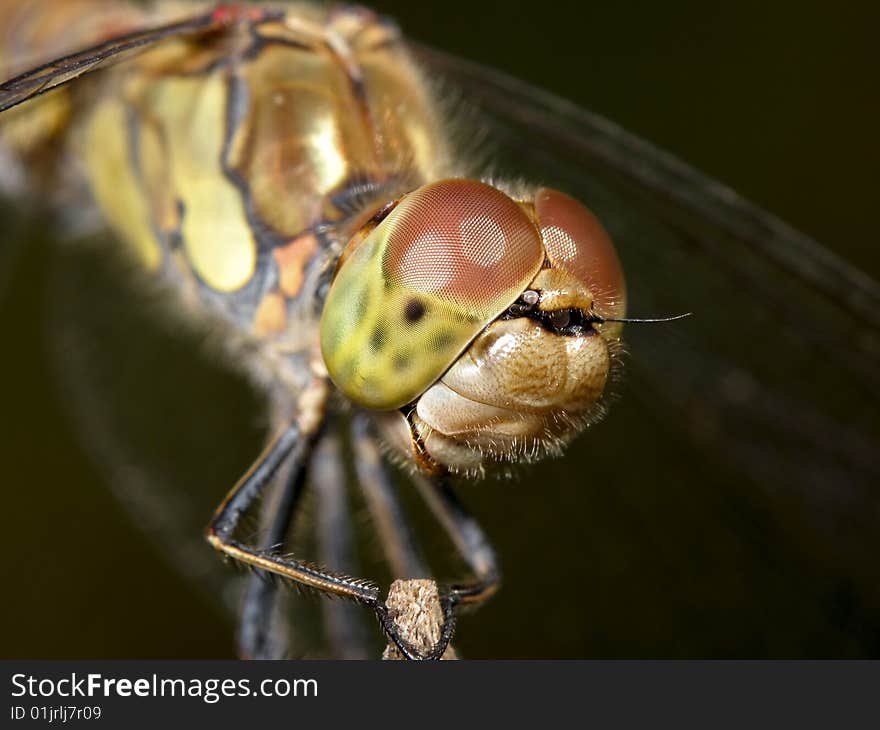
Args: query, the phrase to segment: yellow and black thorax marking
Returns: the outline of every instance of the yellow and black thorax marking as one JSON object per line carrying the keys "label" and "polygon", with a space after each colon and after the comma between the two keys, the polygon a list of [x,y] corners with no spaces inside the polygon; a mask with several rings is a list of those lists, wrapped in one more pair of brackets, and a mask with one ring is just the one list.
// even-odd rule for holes
{"label": "yellow and black thorax marking", "polygon": [[[313,10],[296,8],[256,21],[245,21],[224,31],[168,40],[157,47],[101,73],[71,92],[71,147],[82,160],[93,194],[109,223],[150,269],[164,270],[203,299],[220,306],[237,324],[262,336],[280,335],[290,328],[294,302],[320,271],[327,270],[337,252],[336,233],[372,198],[385,200],[441,174],[438,161],[445,159],[445,145],[431,94],[400,43],[396,28],[361,9]],[[35,104],[47,104],[58,95],[49,94]]]}

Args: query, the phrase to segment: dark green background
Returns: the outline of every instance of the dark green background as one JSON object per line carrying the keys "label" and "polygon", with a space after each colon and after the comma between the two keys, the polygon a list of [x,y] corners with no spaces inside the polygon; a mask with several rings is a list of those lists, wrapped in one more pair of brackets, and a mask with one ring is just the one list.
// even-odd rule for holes
{"label": "dark green background", "polygon": [[[661,3],[377,3],[376,8],[398,18],[405,31],[420,40],[507,71],[583,104],[667,149],[769,209],[876,276],[880,268],[875,227],[880,109],[876,88],[878,12],[861,3],[718,3],[672,1]],[[666,505],[660,494],[639,508],[617,494],[639,495],[630,485],[596,484],[583,455],[590,434],[568,459],[528,471],[518,484],[480,484],[467,496],[498,544],[508,575],[523,576],[546,560],[557,567],[536,582],[546,597],[523,604],[533,586],[514,579],[482,613],[462,622],[459,641],[469,656],[863,656],[880,654],[880,609],[872,545],[866,545],[862,562],[845,566],[779,505],[769,508],[745,494],[732,499],[702,494]],[[46,274],[40,246],[4,260],[1,323],[6,341],[3,358],[3,511],[0,620],[5,657],[212,657],[232,654],[232,627],[211,598],[196,592],[170,568],[103,487],[104,476],[85,456],[63,411],[45,340]],[[231,482],[244,469],[259,437],[257,409],[235,380],[219,373],[200,377],[205,422],[214,426],[232,412],[245,424],[242,438],[202,447],[213,473]],[[562,585],[566,561],[600,565],[591,584]],[[622,438],[611,419],[596,429],[600,439]],[[19,235],[8,224],[4,238]]]}

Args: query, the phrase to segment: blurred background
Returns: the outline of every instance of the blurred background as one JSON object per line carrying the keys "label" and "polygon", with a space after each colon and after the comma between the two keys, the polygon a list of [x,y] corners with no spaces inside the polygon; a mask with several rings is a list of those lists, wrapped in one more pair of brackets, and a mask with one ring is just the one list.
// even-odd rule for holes
{"label": "blurred background", "polygon": [[[261,402],[240,379],[197,351],[198,335],[158,333],[142,337],[137,313],[144,300],[112,289],[100,272],[100,254],[47,254],[51,243],[42,227],[9,214],[4,222],[4,247],[26,236],[28,248],[1,259],[0,324],[7,335],[2,367],[3,411],[0,457],[4,468],[0,622],[4,627],[3,657],[209,658],[233,656],[233,627],[223,600],[173,568],[175,545],[160,550],[112,495],[107,469],[84,443],[84,425],[70,415],[75,369],[97,367],[90,353],[71,355],[65,348],[66,319],[58,319],[59,288],[101,293],[81,306],[126,313],[125,325],[100,322],[144,369],[113,385],[144,402],[141,436],[155,463],[165,465],[171,491],[199,483],[218,500],[246,467],[261,441]],[[496,542],[508,582],[487,607],[461,621],[457,643],[468,657],[863,657],[880,655],[880,595],[876,540],[845,544],[834,525],[819,534],[789,499],[727,479],[725,491],[672,484],[614,484],[613,462],[597,468],[589,450],[606,451],[630,438],[626,424],[612,415],[577,444],[566,459],[527,469],[515,483],[488,482],[466,490],[465,498]],[[868,3],[711,3],[679,0],[657,3],[375,2],[374,8],[398,19],[405,32],[426,43],[508,72],[585,106],[673,153],[814,237],[876,278],[880,272],[875,216],[878,188],[880,101],[876,92],[876,6]],[[208,520],[212,497],[200,493],[167,509],[194,510],[197,525]]]}

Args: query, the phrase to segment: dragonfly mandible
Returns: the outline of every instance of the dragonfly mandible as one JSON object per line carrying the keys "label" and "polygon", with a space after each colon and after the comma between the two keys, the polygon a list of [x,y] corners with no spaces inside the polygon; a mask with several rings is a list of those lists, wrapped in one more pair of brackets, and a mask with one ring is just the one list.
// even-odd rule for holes
{"label": "dragonfly mandible", "polygon": [[[498,115],[502,116],[500,127],[503,134],[506,125],[511,140],[516,137],[518,128],[539,128],[544,125],[546,138],[523,152],[522,162],[525,168],[544,157],[561,154],[553,145],[566,146],[567,154],[585,157],[594,161],[593,170],[599,171],[603,166],[617,170],[619,175],[625,178],[623,184],[648,189],[662,187],[661,182],[666,181],[671,183],[666,190],[678,207],[674,212],[661,211],[653,214],[668,227],[664,232],[651,231],[646,240],[654,241],[663,240],[663,232],[667,237],[668,252],[673,261],[672,266],[678,266],[683,273],[689,264],[686,258],[676,258],[681,252],[675,248],[676,243],[671,236],[683,229],[692,233],[708,220],[718,224],[719,219],[726,219],[726,227],[718,225],[722,232],[713,231],[711,236],[691,240],[689,244],[699,250],[701,245],[706,248],[728,238],[750,242],[761,240],[768,245],[767,250],[758,252],[772,261],[771,252],[782,261],[781,265],[795,270],[790,258],[786,260],[786,251],[784,247],[770,246],[769,243],[779,241],[791,246],[792,254],[795,246],[799,246],[798,252],[806,250],[808,260],[812,250],[807,243],[805,250],[801,239],[768,217],[763,217],[734,198],[729,197],[724,190],[713,188],[698,177],[689,175],[689,171],[678,168],[661,157],[656,157],[649,148],[640,148],[633,144],[632,140],[611,128],[605,127],[590,118],[554,99],[536,94],[531,90],[502,77],[491,75],[450,58],[426,49],[415,47],[408,52],[415,56],[420,64],[445,74],[466,89],[479,89],[478,104],[482,107],[481,111],[488,116]],[[185,69],[180,66],[180,56],[173,58],[175,74],[185,77],[194,88],[199,70],[210,69],[213,74],[223,65],[217,63],[217,57],[211,57],[210,44],[205,41],[205,37],[212,37],[222,45],[222,56],[224,63],[230,59],[242,58],[241,64],[260,61],[261,55],[254,46],[247,44],[254,39],[249,37],[255,28],[271,28],[272,24],[280,21],[270,13],[264,16],[262,10],[225,8],[219,13],[210,13],[201,15],[196,19],[184,19],[181,25],[173,24],[169,27],[159,24],[160,31],[151,30],[149,25],[140,17],[130,21],[123,17],[119,21],[125,29],[125,22],[130,22],[139,29],[134,37],[128,36],[129,40],[115,38],[109,43],[110,48],[105,50],[114,52],[118,51],[120,56],[143,50],[143,45],[132,46],[130,50],[124,43],[140,44],[151,39],[161,41],[161,46],[152,51],[129,58],[125,58],[123,63],[112,65],[113,56],[106,61],[104,52],[97,53],[93,50],[89,50],[73,64],[73,71],[69,65],[61,70],[57,67],[49,69],[51,78],[64,78],[87,69],[89,74],[75,83],[65,87],[65,92],[80,94],[87,99],[89,93],[102,93],[98,91],[89,91],[90,86],[106,89],[113,87],[107,86],[114,78],[128,80],[136,86],[136,71],[138,64],[148,63],[152,52],[160,59],[165,53],[169,59],[175,52],[174,44],[181,45],[181,37],[178,33],[183,34],[182,45],[187,46],[187,52],[181,55],[194,65]],[[350,270],[360,273],[374,271],[375,257],[371,259],[363,253],[371,250],[377,255],[385,257],[393,248],[394,234],[388,231],[389,226],[383,229],[384,239],[370,238],[373,229],[378,230],[388,220],[396,223],[395,211],[407,213],[406,208],[399,209],[399,205],[394,205],[402,194],[410,193],[422,179],[406,179],[406,173],[412,173],[411,162],[419,156],[406,152],[407,164],[402,166],[399,161],[390,165],[396,175],[391,179],[383,180],[377,185],[376,180],[371,180],[369,175],[358,175],[355,179],[347,180],[346,194],[338,195],[321,208],[321,225],[327,227],[311,231],[311,235],[299,236],[294,234],[286,237],[282,235],[275,241],[271,241],[267,246],[273,253],[284,248],[290,258],[285,260],[285,264],[293,259],[293,265],[286,269],[278,262],[278,257],[272,255],[279,267],[277,277],[283,287],[284,271],[300,279],[299,286],[313,287],[317,291],[322,287],[328,288],[330,280],[337,269],[335,260],[322,260],[316,253],[325,245],[330,227],[347,216],[367,215],[367,219],[359,230],[363,230],[363,234],[355,244],[362,244],[357,248],[351,246],[354,250],[343,254],[345,264],[355,263],[359,268]],[[789,437],[793,433],[788,426],[783,427],[778,418],[779,410],[771,407],[769,412],[762,417],[758,413],[750,424],[739,425],[736,421],[737,417],[743,415],[747,403],[750,407],[760,399],[755,390],[755,381],[761,386],[765,381],[763,377],[749,378],[749,369],[738,369],[730,366],[729,357],[721,364],[701,356],[701,349],[696,347],[696,353],[688,351],[689,342],[684,340],[675,356],[685,361],[687,355],[691,355],[691,362],[680,363],[662,362],[643,372],[647,372],[649,377],[661,379],[672,370],[676,370],[685,377],[683,383],[669,383],[670,388],[678,388],[678,393],[665,394],[676,403],[682,402],[681,391],[691,396],[692,400],[688,407],[692,412],[686,423],[692,424],[708,416],[711,423],[712,416],[718,412],[723,412],[725,416],[723,428],[753,430],[756,439],[760,438],[762,428],[774,434],[784,430]],[[650,260],[651,253],[645,243],[639,244],[638,239],[640,235],[647,227],[638,215],[620,215],[619,203],[614,194],[602,189],[594,190],[591,184],[587,183],[588,195],[578,196],[592,205],[595,201],[597,209],[605,209],[609,214],[599,214],[600,220],[613,222],[615,226],[622,227],[622,238],[619,231],[613,231],[615,240],[623,241],[632,247],[627,255],[627,250],[620,250],[625,262],[627,256],[644,256]],[[295,311],[291,311],[291,302],[285,302],[283,306],[279,306],[278,297],[267,297],[255,296],[250,292],[253,298],[249,304],[236,304],[235,313],[249,312],[245,328],[259,328],[261,336],[271,335],[273,331],[277,334],[283,320],[295,321],[300,324],[317,319],[317,311],[307,311],[306,307],[293,305]],[[283,391],[287,390],[291,393],[307,392],[307,382],[298,376],[309,371],[308,363],[313,360],[311,351],[305,354],[300,350],[300,365],[292,377],[289,373],[282,376],[282,380],[289,379],[293,380],[286,389],[275,387],[272,392],[276,397],[273,403],[278,412],[277,417],[280,423],[296,409],[296,403],[289,402],[289,394],[286,400]],[[203,256],[202,265],[206,267],[204,272],[215,276],[214,282],[222,286],[229,283],[224,277],[229,276],[234,279],[237,271],[240,276],[242,270],[248,271],[248,265],[255,272],[259,270],[265,275],[266,271],[261,268],[262,264],[248,264],[248,248],[236,250],[228,259],[224,259],[224,265],[214,269],[209,261],[206,265]],[[824,450],[813,456],[820,460],[826,459],[843,473],[861,474],[867,467],[867,460],[859,458],[859,453],[841,455],[841,451],[835,443],[827,443]],[[424,156],[429,165],[439,165],[428,172],[424,173],[424,179],[442,179],[448,176],[458,177],[468,171],[456,166],[454,161],[455,155],[435,149]],[[99,158],[103,154],[126,154],[127,149],[110,150],[111,142],[125,139],[124,135],[106,133],[107,130],[118,129],[124,122],[129,124],[129,119],[121,120],[117,109],[115,125],[110,124],[104,132],[95,133],[93,145]],[[278,169],[277,164],[275,169],[268,167],[258,170],[251,168],[246,171],[250,174],[258,173],[265,172],[268,179],[259,180],[268,199],[272,201],[272,192],[280,185],[290,185],[296,182],[283,179],[285,169]],[[525,299],[512,301],[503,313],[499,312],[495,315],[499,323],[520,319],[536,321],[532,316],[522,316],[535,302],[528,302],[533,297],[529,295]],[[767,462],[760,454],[750,453],[747,448],[748,441],[735,441],[735,445],[741,448],[742,467],[746,470],[760,470],[769,468]],[[182,219],[187,221],[187,211],[192,211],[194,204],[179,206],[177,201],[161,201],[155,205],[172,221]],[[172,225],[168,230],[174,231],[174,242],[176,262],[195,260],[186,246],[187,236]],[[181,277],[180,288],[185,291],[188,285],[191,289],[188,299],[192,307],[192,302],[205,294],[204,289],[199,289],[205,275],[201,274]],[[744,272],[743,267],[730,266],[731,259],[735,257],[731,246],[730,253],[714,254],[718,260],[723,262],[726,254],[729,269],[720,271],[718,275],[727,283],[726,275],[731,281],[742,280]],[[418,444],[418,438],[415,443],[418,448],[413,452],[421,461],[421,466],[431,471],[444,467],[449,468],[449,464],[437,464],[430,451],[426,453],[425,444]],[[406,447],[406,439],[401,437],[400,420],[395,413],[395,425],[388,428],[386,441],[393,446],[402,443]],[[555,184],[564,189],[580,192],[584,182],[579,178],[563,176]],[[239,230],[249,229],[263,235],[272,233],[275,226],[282,227],[286,221],[273,221],[275,225],[261,228],[249,219]],[[860,326],[852,324],[860,320],[847,307],[860,306],[856,297],[852,301],[843,303],[844,313],[840,315],[847,325]],[[113,184],[105,184],[105,194],[112,197],[125,194],[123,180],[113,177]],[[141,244],[149,239],[150,231],[143,235],[145,226],[141,226],[141,230],[136,232],[121,232],[123,236],[139,237]],[[279,382],[277,369],[261,370],[261,375],[274,384]],[[698,377],[701,373],[710,372],[719,376],[716,383],[701,383]],[[568,316],[569,320],[561,329],[571,325],[572,315],[583,309],[565,307],[561,316]],[[774,464],[770,467],[782,472],[793,468],[794,460],[788,462],[784,459],[781,465]],[[203,216],[203,225],[209,230],[209,226],[218,223],[220,214],[228,212],[223,210],[218,212],[218,217],[215,221],[211,216]],[[255,557],[272,562],[274,558],[272,551],[260,549]],[[340,45],[338,40],[328,44],[334,53],[340,53],[344,58],[345,44]],[[245,141],[237,143],[245,149],[250,145],[249,151],[252,160],[255,146],[259,152],[259,145],[252,142]],[[31,93],[38,88],[42,90],[46,81],[46,77],[39,77],[38,82],[39,86],[31,86],[30,90],[18,91],[25,94]],[[296,576],[306,580],[322,580],[321,576],[311,574],[306,570]],[[716,341],[711,346],[715,352],[730,355],[725,350],[725,343]],[[288,354],[296,352],[301,343],[288,341],[283,347],[287,348]],[[281,529],[287,522],[283,509],[272,512],[280,516],[277,529]],[[412,106],[420,106],[417,102],[410,105],[405,118],[412,124],[418,115],[413,115]],[[378,279],[367,276],[353,276],[352,280],[359,279],[378,286]],[[349,344],[357,339],[357,333],[346,332],[345,336],[339,338]],[[403,256],[403,261],[418,261],[418,253],[407,252]],[[744,306],[741,315],[745,321],[757,315],[748,310],[748,306]],[[267,113],[261,121],[269,129],[272,125],[272,113]],[[314,266],[311,282],[303,265],[307,261]],[[356,426],[361,434],[367,433],[368,429],[364,421],[357,421]],[[375,306],[368,313],[375,318],[369,324],[377,325],[375,319],[386,312],[376,312]],[[655,291],[639,281],[640,286],[636,287],[630,286],[631,290],[644,291]],[[337,371],[336,376],[342,389],[346,389],[346,378]],[[713,434],[710,427],[708,441],[723,439],[723,433]],[[216,134],[219,125],[220,117],[215,108],[213,129]],[[430,365],[435,368],[440,368],[445,372],[450,363],[438,362]],[[649,303],[658,308],[653,311],[659,311],[666,302],[659,299]],[[445,282],[438,285],[436,281],[427,283],[427,289],[441,289]],[[694,341],[703,347],[705,342],[713,340],[711,336],[701,339],[695,336]],[[856,291],[872,293],[872,288],[861,283]],[[431,125],[435,114],[426,114],[424,122],[426,127]],[[258,246],[249,250],[258,258],[267,251],[261,251]],[[400,63],[398,71],[408,69],[414,70],[419,67]],[[812,438],[811,434],[794,434],[806,442],[810,442]],[[287,100],[283,98],[271,100],[282,109]],[[679,306],[671,311],[678,311],[689,306],[686,302],[676,301]],[[169,275],[173,276],[187,267],[179,267],[170,269]],[[641,160],[640,167],[626,165],[637,157]],[[521,190],[508,190],[520,196],[529,189],[524,186]],[[297,211],[284,211],[281,215],[289,215],[296,220]],[[463,470],[476,469],[472,462],[465,462]],[[757,300],[753,306],[758,310],[765,304],[764,300]],[[409,387],[401,377],[399,382],[390,383],[396,386]],[[267,544],[273,545],[281,541],[273,537],[267,538]],[[380,23],[377,27],[383,32],[389,32],[389,26]],[[191,121],[182,109],[177,109],[184,121]],[[141,245],[140,250],[149,258],[149,247]],[[389,379],[380,377],[375,381],[381,384],[389,384]],[[548,331],[547,326],[553,327],[553,321],[543,323],[542,331]],[[227,105],[225,111],[235,114],[236,110],[233,105]],[[444,195],[449,193],[448,189],[429,189]],[[342,247],[339,243],[329,259],[333,259]],[[257,628],[269,624],[264,620],[255,621]],[[443,135],[422,135],[434,140],[443,138]],[[613,284],[610,288],[613,295],[622,288]],[[342,293],[355,294],[353,287],[348,286]],[[348,393],[356,398],[358,394],[356,388],[350,388]],[[688,214],[699,220],[696,226],[687,218]],[[407,314],[406,306],[410,300],[403,299],[404,319]],[[636,272],[644,272],[649,266],[642,265],[636,268]],[[412,88],[424,89],[424,85],[417,82],[412,84]],[[326,31],[318,29],[315,37],[322,38]],[[348,309],[357,309],[359,304],[348,302]],[[191,52],[193,44],[201,52],[201,56]],[[340,357],[339,370],[344,371],[344,358]],[[403,425],[413,433],[413,423],[407,423]],[[253,630],[250,637],[260,636],[260,630]],[[531,203],[537,209],[539,200],[533,197]],[[335,585],[336,589],[345,590],[345,580],[341,585]],[[125,217],[125,225],[130,226],[132,217]],[[146,145],[158,146],[157,141],[147,141]],[[221,168],[218,172],[227,174],[236,170],[225,170]],[[220,306],[224,306],[222,298],[214,297]],[[563,442],[564,437],[558,434],[550,434]],[[336,18],[344,25],[344,13]],[[473,309],[474,302],[470,300],[465,307]],[[356,369],[360,371],[369,370],[360,364]],[[344,267],[338,267],[339,277],[343,275]],[[217,162],[217,155],[211,155],[212,164]],[[454,319],[457,313],[454,308],[449,315]],[[719,383],[722,387],[717,392],[712,388]],[[815,302],[825,304],[827,299],[820,298]],[[210,147],[212,140],[208,140],[206,133],[205,144]],[[864,385],[866,381],[862,378],[855,383]],[[243,240],[247,238],[247,230],[243,236],[236,240]],[[855,368],[858,353],[851,364]],[[255,281],[253,277],[247,276],[247,282]],[[379,48],[387,41],[376,42]],[[223,116],[222,121],[228,123],[229,117]],[[263,638],[249,640],[260,642],[267,639]],[[250,651],[247,653],[260,654],[260,650]],[[399,397],[409,398],[411,393],[407,393]],[[356,592],[359,588],[352,584],[351,589]],[[94,109],[93,100],[89,100],[90,108]],[[289,443],[283,440],[279,442],[286,447]],[[455,300],[449,299],[446,303],[456,304]],[[614,318],[614,313],[619,316],[623,312],[614,312],[610,318]],[[167,174],[167,171],[159,170],[157,174]],[[576,322],[574,326],[583,326],[583,322]],[[330,159],[323,154],[321,159],[325,161]],[[794,300],[803,303],[803,296]],[[209,124],[199,128],[207,131]],[[100,200],[100,192],[97,185],[95,187]],[[357,258],[357,251],[361,251],[361,259]],[[484,577],[488,574],[483,563]],[[369,461],[364,453],[363,463]],[[164,144],[173,144],[173,141],[166,140]],[[178,99],[188,97],[185,92]],[[367,328],[362,328],[359,332],[366,333]],[[183,81],[181,88],[185,88],[187,82]],[[168,105],[172,107],[177,105],[176,101]],[[449,160],[442,163],[448,153]],[[104,206],[112,209],[113,203]],[[278,364],[270,359],[269,362],[276,366]],[[266,158],[272,160],[272,155],[268,154]],[[540,215],[538,215],[538,227],[540,227]],[[836,298],[826,294],[832,301]],[[299,30],[308,30],[300,25]],[[276,175],[281,179],[274,179],[272,175]],[[382,219],[373,220],[383,214]],[[372,596],[366,596],[367,600],[372,600]],[[279,286],[278,292],[285,293]],[[376,406],[375,402],[365,404]],[[621,302],[613,301],[612,306]],[[352,76],[349,68],[347,76]],[[418,320],[425,316],[422,312]],[[355,112],[351,117],[358,118]],[[228,165],[233,168],[241,165]],[[628,273],[631,267],[625,266]],[[331,351],[329,360],[334,357]],[[273,208],[270,204],[265,210]],[[430,373],[423,378],[432,377]],[[296,244],[296,248],[292,245],[291,240]],[[513,318],[514,313],[521,315]],[[222,193],[216,197],[222,199]],[[462,335],[465,339],[471,335]],[[705,434],[701,434],[701,438],[706,438]],[[410,437],[410,446],[414,443]],[[185,39],[190,39],[189,46]],[[523,103],[516,103],[521,98]],[[226,267],[227,262],[234,262]],[[711,286],[708,281],[704,286]],[[376,367],[381,368],[381,361]],[[101,72],[93,74],[92,70]],[[693,398],[695,392],[699,397]],[[419,209],[416,205],[416,216]],[[628,223],[630,230],[625,229]],[[403,45],[399,48],[403,53]],[[569,205],[567,197],[565,205]],[[404,271],[403,279],[407,279]],[[136,240],[135,248],[139,247]],[[267,43],[267,48],[273,44]],[[488,311],[493,311],[491,305]],[[106,68],[101,69],[102,63]],[[830,474],[831,477],[840,475]],[[576,172],[572,167],[572,174]],[[188,300],[185,293],[184,300]],[[640,224],[643,230],[639,231]],[[281,502],[286,501],[279,497]],[[109,112],[110,117],[114,112]],[[713,425],[718,429],[718,424]]]}

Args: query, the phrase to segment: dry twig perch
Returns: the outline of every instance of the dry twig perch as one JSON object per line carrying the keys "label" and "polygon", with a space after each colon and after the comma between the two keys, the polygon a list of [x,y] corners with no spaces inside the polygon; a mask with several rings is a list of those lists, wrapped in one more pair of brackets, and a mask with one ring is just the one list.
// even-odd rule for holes
{"label": "dry twig perch", "polygon": [[[414,579],[410,580],[396,580],[391,585],[386,603],[390,617],[395,623],[403,639],[421,652],[427,653],[435,646],[441,635],[444,619],[436,582],[428,579]],[[403,657],[393,642],[389,642],[381,658],[391,660],[402,660]],[[450,660],[459,658],[451,644],[442,655],[441,660]]]}

